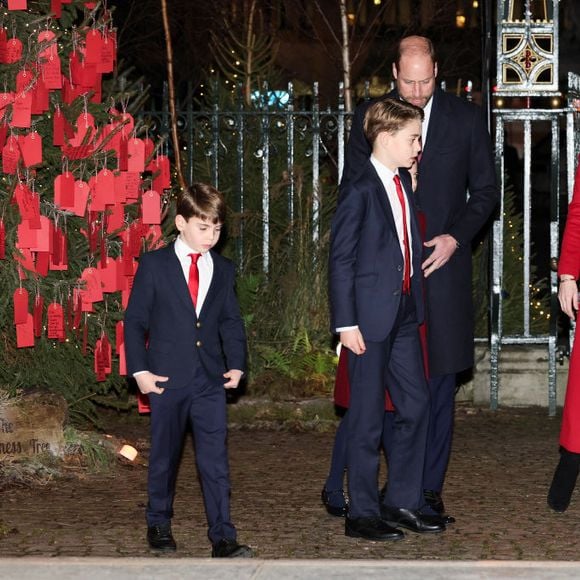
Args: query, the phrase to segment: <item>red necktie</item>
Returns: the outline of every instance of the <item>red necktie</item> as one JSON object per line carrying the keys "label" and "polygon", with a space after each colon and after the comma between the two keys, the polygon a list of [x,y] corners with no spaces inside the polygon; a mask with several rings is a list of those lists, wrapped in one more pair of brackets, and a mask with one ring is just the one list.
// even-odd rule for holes
{"label": "red necktie", "polygon": [[407,226],[407,219],[406,212],[405,197],[399,176],[395,174],[394,179],[397,195],[398,196],[402,211],[403,231],[404,261],[403,283],[402,288],[403,294],[409,294],[411,286],[410,282],[411,278],[410,271],[410,253],[409,240]]}
{"label": "red necktie", "polygon": [[189,271],[188,284],[189,290],[192,300],[194,307],[196,307],[199,285],[199,271],[197,263],[201,255],[200,253],[192,253],[188,255],[191,259],[191,263]]}

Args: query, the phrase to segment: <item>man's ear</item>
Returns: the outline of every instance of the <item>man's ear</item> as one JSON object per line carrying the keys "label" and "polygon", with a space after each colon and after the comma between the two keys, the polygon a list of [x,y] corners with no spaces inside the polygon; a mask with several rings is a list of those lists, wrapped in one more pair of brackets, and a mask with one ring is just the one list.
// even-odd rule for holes
{"label": "man's ear", "polygon": [[397,78],[397,74],[398,74],[396,63],[393,62],[392,65],[392,71],[393,77],[396,81]]}
{"label": "man's ear", "polygon": [[437,63],[434,63],[434,77],[437,77],[438,73],[438,67]]}

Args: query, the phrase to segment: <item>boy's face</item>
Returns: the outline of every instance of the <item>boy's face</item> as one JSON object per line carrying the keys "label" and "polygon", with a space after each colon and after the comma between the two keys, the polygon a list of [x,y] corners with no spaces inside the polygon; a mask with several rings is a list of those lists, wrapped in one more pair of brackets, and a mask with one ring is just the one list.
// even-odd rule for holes
{"label": "boy's face", "polygon": [[205,253],[215,246],[219,240],[222,227],[221,223],[215,224],[197,217],[192,217],[187,220],[181,215],[178,214],[175,219],[175,223],[181,238],[194,252]]}
{"label": "boy's face", "polygon": [[401,129],[394,133],[384,132],[378,135],[379,142],[385,162],[393,172],[398,167],[410,168],[417,158],[421,150],[421,122],[418,120],[408,121]]}

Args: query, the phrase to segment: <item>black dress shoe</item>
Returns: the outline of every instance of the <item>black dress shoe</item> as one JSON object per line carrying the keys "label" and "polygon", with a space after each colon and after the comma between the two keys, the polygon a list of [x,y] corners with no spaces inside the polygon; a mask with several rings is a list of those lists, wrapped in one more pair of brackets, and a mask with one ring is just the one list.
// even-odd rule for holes
{"label": "black dress shoe", "polygon": [[560,460],[554,474],[548,495],[547,502],[550,508],[557,512],[562,513],[568,508],[576,483],[580,467],[580,454],[567,451],[562,447],[561,452]]}
{"label": "black dress shoe", "polygon": [[328,492],[324,487],[321,493],[321,500],[329,514],[336,517],[346,517],[348,510],[348,505],[343,489]]}
{"label": "black dress shoe", "polygon": [[167,524],[161,524],[149,526],[147,532],[147,539],[150,547],[154,550],[169,552],[176,551],[176,544],[171,531],[171,526],[168,522]]}
{"label": "black dress shoe", "polygon": [[435,516],[423,515],[417,510],[413,510],[402,508],[397,508],[385,506],[381,506],[381,517],[391,525],[404,528],[419,533],[434,533],[443,532],[446,528],[441,516]]}
{"label": "black dress shoe", "polygon": [[350,518],[346,517],[345,524],[345,535],[350,537],[361,538],[373,541],[394,541],[404,539],[404,532],[389,525],[381,517],[376,517]]}
{"label": "black dress shoe", "polygon": [[252,549],[249,546],[238,544],[236,540],[228,538],[224,538],[212,546],[212,558],[252,558],[254,554]]}

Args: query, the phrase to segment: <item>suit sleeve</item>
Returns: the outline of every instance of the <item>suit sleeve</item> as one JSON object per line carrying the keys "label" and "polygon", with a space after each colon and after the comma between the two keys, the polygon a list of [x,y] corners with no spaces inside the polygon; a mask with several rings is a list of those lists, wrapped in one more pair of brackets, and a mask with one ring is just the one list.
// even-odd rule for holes
{"label": "suit sleeve", "polygon": [[558,265],[558,275],[566,274],[573,275],[577,280],[580,276],[580,157],[579,157],[575,175],[573,197],[569,207]]}
{"label": "suit sleeve", "polygon": [[231,263],[227,278],[227,293],[219,320],[219,332],[226,361],[226,365],[228,370],[234,369],[246,371],[246,337],[243,321],[235,291],[235,268]]}
{"label": "suit sleeve", "polygon": [[348,181],[352,181],[360,169],[368,159],[371,153],[371,148],[365,136],[363,124],[366,111],[370,103],[366,102],[357,106],[354,113],[346,149],[345,158],[345,163],[340,185],[341,190],[345,187]]}
{"label": "suit sleeve", "polygon": [[331,308],[331,329],[333,333],[337,328],[350,327],[358,325],[355,296],[355,271],[359,242],[360,233],[364,220],[366,208],[365,196],[350,185],[343,190],[333,221],[331,231],[331,241],[329,261],[329,289]]}
{"label": "suit sleeve", "polygon": [[473,107],[471,113],[471,126],[469,164],[467,179],[467,184],[469,192],[469,199],[465,209],[448,231],[461,245],[469,245],[473,239],[485,224],[499,201],[499,191],[497,185],[495,167],[490,136],[488,132],[479,108]]}
{"label": "suit sleeve", "polygon": [[144,253],[141,257],[132,287],[130,296],[124,319],[124,336],[126,352],[127,369],[129,376],[138,371],[148,370],[146,344],[154,298],[154,284],[148,255]]}

